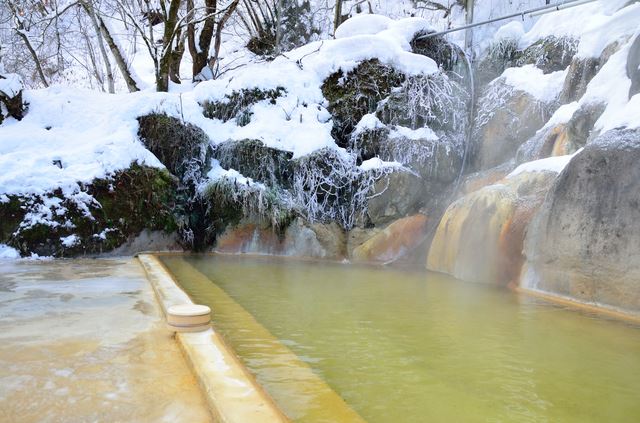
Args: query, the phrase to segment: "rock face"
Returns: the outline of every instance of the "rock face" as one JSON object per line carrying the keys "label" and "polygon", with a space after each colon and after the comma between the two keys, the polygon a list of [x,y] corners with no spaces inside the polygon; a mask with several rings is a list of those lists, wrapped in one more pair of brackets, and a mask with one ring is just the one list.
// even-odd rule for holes
{"label": "rock face", "polygon": [[271,228],[253,223],[242,223],[232,228],[228,228],[218,239],[214,251],[221,253],[234,254],[261,254],[336,259],[343,259],[346,254],[346,242],[343,230],[336,223],[326,224],[310,224],[300,219],[296,219],[286,230],[283,234],[276,233]]}
{"label": "rock face", "polygon": [[387,224],[394,220],[418,211],[425,201],[426,189],[423,182],[420,177],[412,173],[404,171],[398,171],[385,176],[374,184],[372,195],[368,202],[368,209],[367,213],[368,217],[373,224],[377,226]]}
{"label": "rock face", "polygon": [[527,226],[543,200],[557,174],[548,172],[537,172],[533,173],[522,173],[514,177],[504,179],[496,184],[484,187],[461,198],[449,206],[439,224],[428,254],[427,265],[428,269],[449,274],[464,280],[503,285],[516,284],[523,261],[522,248]]}
{"label": "rock face", "polygon": [[566,69],[570,64],[577,50],[578,45],[577,41],[571,38],[550,36],[536,42],[524,50],[516,61],[516,66],[523,66],[529,64],[533,64],[537,67],[543,70],[545,74]]}
{"label": "rock face", "polygon": [[233,169],[245,176],[260,182],[286,187],[290,187],[292,182],[293,166],[291,160],[293,153],[268,147],[258,140],[240,140],[238,141],[229,141],[216,146],[213,153],[213,158],[219,161],[220,165],[226,169]]}
{"label": "rock face", "polygon": [[595,58],[579,58],[575,57],[572,61],[569,67],[568,74],[559,98],[562,103],[568,103],[579,100],[584,94],[590,81],[597,73],[600,69],[601,65],[600,60]]}
{"label": "rock face", "polygon": [[357,261],[376,262],[391,262],[403,256],[420,244],[425,235],[427,217],[421,214],[411,216],[397,220],[365,242],[353,250],[352,259]]}
{"label": "rock face", "polygon": [[552,156],[558,156],[572,154],[586,145],[588,141],[596,135],[593,130],[595,123],[604,111],[604,105],[597,103],[586,103],[574,112],[573,116],[567,123],[549,127],[539,131],[518,149],[516,156],[516,163],[520,164],[529,161],[536,160]]}
{"label": "rock face", "polygon": [[628,58],[627,63],[627,75],[631,80],[632,83],[630,89],[629,94],[629,98],[639,93],[640,93],[640,36],[637,36],[630,49]]}
{"label": "rock face", "polygon": [[477,170],[483,170],[491,168],[503,163],[514,157],[517,150],[522,144],[533,136],[545,123],[550,115],[549,107],[536,99],[528,93],[514,89],[501,80],[495,80],[479,101],[479,113],[474,126],[474,147],[472,165]]}
{"label": "rock face", "polygon": [[573,158],[555,183],[528,232],[525,247],[526,265],[523,271],[521,285],[527,288],[564,296],[587,302],[610,306],[634,312],[640,312],[640,165],[640,130],[614,130],[604,134],[586,146],[582,152]]}
{"label": "rock face", "polygon": [[[9,196],[7,202],[0,202],[0,242],[16,248],[24,257],[33,253],[43,256],[66,257],[83,254],[98,254],[110,251],[131,241],[145,230],[163,232],[170,237],[177,229],[172,207],[175,202],[176,180],[167,171],[132,164],[131,168],[119,172],[108,179],[98,179],[83,187],[83,191],[67,196],[60,192],[29,196]],[[146,244],[148,249],[163,249],[167,243],[165,239],[157,244],[158,237]]]}
{"label": "rock face", "polygon": [[378,106],[379,102],[390,95],[393,88],[398,87],[404,82],[405,76],[391,67],[381,64],[378,60],[374,59],[362,63],[346,75],[341,71],[335,73],[326,79],[322,86],[323,95],[329,102],[328,109],[333,118],[333,127],[332,134],[338,145],[344,147],[348,146],[351,135],[355,127],[364,115],[374,112]]}

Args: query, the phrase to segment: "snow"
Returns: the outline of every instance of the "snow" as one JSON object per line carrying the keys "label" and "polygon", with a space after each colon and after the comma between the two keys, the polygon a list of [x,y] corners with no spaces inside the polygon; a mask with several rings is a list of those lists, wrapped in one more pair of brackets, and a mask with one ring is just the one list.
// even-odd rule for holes
{"label": "snow", "polygon": [[578,57],[599,57],[605,47],[613,42],[632,34],[637,30],[640,19],[640,3],[631,4],[623,8],[629,0],[602,0],[597,2],[591,3],[541,16],[532,28],[521,39],[520,48],[525,48],[543,38],[550,36],[580,39],[578,50]]}
{"label": "snow", "polygon": [[[24,91],[24,98],[30,105],[25,118],[19,122],[9,118],[0,129],[0,194],[43,194],[59,187],[66,194],[78,192],[78,182],[89,182],[95,178],[103,178],[115,171],[128,168],[133,161],[161,168],[161,163],[147,150],[137,138],[138,123],[135,116],[150,112],[159,103],[160,97],[154,93],[145,93],[110,95],[92,91],[60,87],[53,87],[48,89]],[[54,160],[61,160],[62,168],[54,164]]]}
{"label": "snow", "polygon": [[393,20],[386,16],[374,14],[369,14],[365,15],[359,15],[349,19],[343,23],[336,29],[335,36],[336,39],[352,37],[358,35],[374,35],[387,29]]}
{"label": "snow", "polygon": [[[358,30],[350,29],[350,24],[338,33],[339,39],[314,42],[280,56],[270,63],[251,64],[237,71],[231,76],[201,83],[190,93],[185,93],[183,99],[190,109],[184,111],[185,119],[203,128],[216,144],[232,139],[256,139],[271,147],[292,152],[294,157],[301,157],[324,147],[337,148],[331,135],[332,123],[321,89],[323,81],[332,74],[340,70],[346,74],[363,61],[376,58],[382,62],[410,75],[427,75],[439,71],[436,63],[428,57],[411,53],[410,42],[416,32],[430,28],[430,24],[422,18],[410,18],[397,21],[386,20],[374,15],[354,18],[356,23],[361,22],[363,26]],[[287,92],[273,104],[266,100],[252,106],[251,123],[241,127],[233,121],[224,122],[202,118],[199,110],[194,110],[193,106],[206,101],[224,101],[225,96],[244,89],[272,90],[283,87]]]}
{"label": "snow", "polygon": [[73,234],[66,237],[61,237],[60,240],[63,246],[70,248],[80,243],[80,239],[77,235]]}
{"label": "snow", "polygon": [[580,104],[576,101],[563,105],[559,108],[556,111],[549,120],[539,132],[545,129],[556,126],[562,124],[568,123],[579,108]]}
{"label": "snow", "polygon": [[0,92],[11,98],[18,94],[23,88],[23,84],[20,76],[14,73],[8,74],[1,75],[5,78],[0,78]]}
{"label": "snow", "polygon": [[391,131],[390,136],[393,138],[402,137],[406,138],[410,140],[436,140],[439,138],[432,129],[428,127],[419,128],[414,130],[412,129],[400,126],[397,126]]}
{"label": "snow", "polygon": [[376,113],[370,113],[372,114],[367,114],[363,116],[354,129],[353,134],[352,132],[352,137],[355,137],[367,131],[372,130],[384,128],[387,126],[379,120],[375,114]]}
{"label": "snow", "polygon": [[626,61],[634,38],[630,38],[607,62],[589,84],[586,93],[580,100],[580,104],[597,103],[606,103],[606,109],[595,124],[594,128],[602,132],[619,127],[635,128],[640,127],[640,96],[636,95],[629,100],[628,95],[631,83],[626,74]]}
{"label": "snow", "polygon": [[0,244],[0,260],[5,259],[17,259],[21,256],[20,255],[18,251],[4,244]]}
{"label": "snow", "polygon": [[575,153],[570,155],[555,156],[524,163],[519,166],[508,175],[507,178],[512,178],[523,173],[542,172],[548,172],[561,173],[575,155],[582,151],[582,148]]}
{"label": "snow", "polygon": [[[411,53],[409,43],[417,31],[429,30],[430,24],[423,18],[410,18],[397,21],[369,15],[356,18],[343,28],[339,39],[315,42],[280,56],[270,63],[254,63],[217,80],[204,82],[192,89],[192,84],[183,84],[179,93],[157,93],[150,91],[112,95],[81,89],[56,86],[46,89],[24,91],[24,100],[29,103],[29,110],[22,122],[7,118],[0,130],[0,194],[22,195],[31,194],[43,195],[59,187],[66,197],[81,192],[79,185],[127,168],[134,162],[160,168],[162,164],[139,142],[137,117],[154,112],[178,117],[203,129],[215,144],[234,139],[258,139],[270,147],[293,152],[294,157],[304,156],[324,147],[338,149],[331,135],[332,121],[320,87],[325,78],[339,70],[347,73],[364,60],[375,58],[408,74],[429,74],[439,71],[433,59]],[[251,107],[251,123],[241,127],[233,121],[224,122],[203,117],[201,105],[203,101],[222,101],[225,96],[242,89],[274,89],[281,86],[287,91],[272,104],[266,100]],[[32,215],[32,222],[47,222],[51,208],[43,206],[41,212]],[[6,90],[17,88],[17,78],[3,80]]]}
{"label": "snow", "polygon": [[361,165],[359,166],[362,171],[367,171],[380,169],[387,168],[402,168],[403,166],[402,164],[396,161],[384,161],[377,157],[376,157],[363,161]]}
{"label": "snow", "polygon": [[599,18],[591,18],[582,34],[578,52],[578,57],[599,57],[607,46],[617,41],[620,42],[638,31],[640,19],[640,3],[636,3],[618,11],[610,16],[603,16]]}
{"label": "snow", "polygon": [[525,30],[522,22],[518,21],[512,21],[500,27],[496,32],[493,37],[493,42],[499,42],[507,40],[511,40],[517,42],[524,36]]}
{"label": "snow", "polygon": [[244,185],[259,189],[266,188],[263,183],[255,182],[252,178],[246,177],[236,170],[234,169],[225,169],[221,167],[218,161],[214,159],[212,164],[212,168],[208,173],[205,180],[199,185],[199,191],[202,192],[206,189],[210,182],[224,178],[235,182],[240,185]]}
{"label": "snow", "polygon": [[548,103],[556,99],[556,98],[561,91],[567,74],[567,70],[554,72],[545,75],[542,70],[532,64],[519,67],[506,69],[502,75],[506,83],[519,90],[524,91],[540,101]]}

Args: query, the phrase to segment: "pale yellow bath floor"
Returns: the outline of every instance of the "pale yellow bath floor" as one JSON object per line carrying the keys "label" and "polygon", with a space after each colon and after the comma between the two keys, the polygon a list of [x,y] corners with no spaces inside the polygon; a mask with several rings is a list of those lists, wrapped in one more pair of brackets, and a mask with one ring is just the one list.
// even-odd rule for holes
{"label": "pale yellow bath floor", "polygon": [[135,259],[85,260],[0,262],[0,422],[207,422],[211,418],[197,384],[171,335],[165,329],[159,308],[142,269]]}

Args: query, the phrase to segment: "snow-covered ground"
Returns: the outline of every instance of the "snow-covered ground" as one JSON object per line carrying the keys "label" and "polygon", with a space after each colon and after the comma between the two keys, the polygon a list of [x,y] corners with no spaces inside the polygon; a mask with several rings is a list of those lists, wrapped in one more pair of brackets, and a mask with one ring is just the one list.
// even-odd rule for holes
{"label": "snow-covered ground", "polygon": [[[138,126],[137,117],[155,112],[177,117],[201,127],[215,144],[232,139],[258,139],[268,146],[293,152],[296,158],[325,147],[337,148],[331,134],[332,123],[320,88],[324,79],[338,70],[349,71],[365,60],[376,58],[409,74],[429,74],[437,71],[437,66],[431,58],[411,53],[409,42],[415,33],[430,29],[429,23],[420,17],[396,21],[386,18],[383,25],[378,24],[380,17],[368,15],[355,18],[359,30],[351,35],[353,24],[347,22],[340,38],[312,43],[281,56],[272,62],[249,65],[221,79],[203,82],[188,92],[158,93],[149,90],[130,94],[108,94],[82,89],[58,86],[45,89],[25,91],[24,98],[30,109],[23,120],[7,119],[0,129],[0,194],[43,194],[60,187],[66,195],[78,192],[80,182],[86,183],[130,166],[133,161],[151,166],[163,166],[142,144],[137,137]],[[224,101],[226,96],[242,89],[274,89],[283,87],[287,92],[273,103],[262,101],[253,106],[251,122],[245,126],[203,117],[201,104],[206,101]]]}

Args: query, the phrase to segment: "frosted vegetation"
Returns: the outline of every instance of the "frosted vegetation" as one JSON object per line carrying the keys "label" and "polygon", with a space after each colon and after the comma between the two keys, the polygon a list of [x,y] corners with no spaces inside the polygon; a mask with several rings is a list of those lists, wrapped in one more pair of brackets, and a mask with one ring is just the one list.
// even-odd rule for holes
{"label": "frosted vegetation", "polygon": [[[234,0],[155,1],[145,2],[70,0],[24,2],[9,0],[0,5],[1,70],[0,75],[0,206],[19,208],[17,229],[2,238],[18,240],[21,233],[44,227],[55,232],[57,249],[79,251],[90,237],[98,250],[115,245],[140,226],[101,221],[104,196],[119,189],[110,182],[126,177],[133,164],[150,184],[139,192],[171,187],[172,217],[154,215],[155,228],[177,230],[187,247],[210,242],[229,224],[253,219],[280,230],[299,217],[309,222],[337,222],[343,229],[371,226],[369,205],[384,194],[396,195],[397,180],[419,180],[421,200],[407,208],[408,212],[441,212],[441,206],[464,172],[474,141],[495,116],[525,95],[532,99],[518,113],[548,122],[540,131],[571,120],[575,112],[596,102],[605,106],[594,125],[595,131],[640,126],[637,96],[630,98],[625,68],[640,16],[640,5],[617,0],[590,4],[544,17],[480,28],[474,32],[474,84],[462,33],[418,42],[417,36],[465,23],[462,1],[350,1],[312,0],[250,2]],[[574,58],[598,58],[606,54],[598,72],[571,105],[560,108]],[[497,2],[477,0],[477,20],[545,3],[541,1]],[[24,255],[29,247],[15,243]]]}

